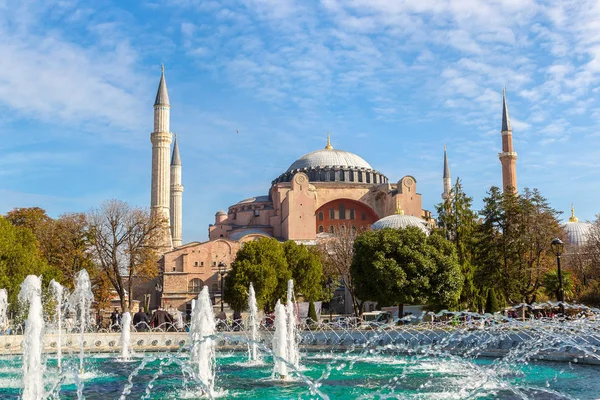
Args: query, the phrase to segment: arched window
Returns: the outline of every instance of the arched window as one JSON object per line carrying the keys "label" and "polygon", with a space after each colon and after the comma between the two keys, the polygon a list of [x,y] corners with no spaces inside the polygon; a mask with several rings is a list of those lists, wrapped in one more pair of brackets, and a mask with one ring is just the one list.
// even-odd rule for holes
{"label": "arched window", "polygon": [[355,218],[355,211],[352,207],[352,209],[350,209],[350,220],[354,220]]}
{"label": "arched window", "polygon": [[342,204],[340,204],[339,209],[339,219],[344,220],[345,218],[345,206]]}
{"label": "arched window", "polygon": [[363,173],[362,171],[358,171],[358,182],[362,183],[363,181]]}
{"label": "arched window", "polygon": [[356,233],[357,229],[355,225],[352,225],[351,228],[352,233]]}
{"label": "arched window", "polygon": [[326,172],[325,170],[321,170],[320,173],[320,177],[319,181],[324,181],[328,180],[326,178]]}
{"label": "arched window", "polygon": [[334,233],[335,231],[335,229],[333,225],[330,225],[328,229],[329,233]]}
{"label": "arched window", "polygon": [[323,221],[324,219],[324,215],[323,211],[321,211],[318,213],[318,217],[319,221]]}
{"label": "arched window", "polygon": [[350,171],[348,172],[349,176],[349,181],[352,182],[354,181],[354,176],[355,172],[354,171]]}
{"label": "arched window", "polygon": [[345,172],[342,170],[340,170],[339,173],[339,180],[343,182],[344,180],[345,182]]}
{"label": "arched window", "polygon": [[323,225],[319,225],[318,230],[319,233],[323,233],[324,231],[324,227]]}
{"label": "arched window", "polygon": [[330,210],[330,219],[333,220],[335,219],[335,211],[332,207]]}
{"label": "arched window", "polygon": [[333,170],[331,170],[329,174],[329,180],[331,181],[335,181],[335,171]]}
{"label": "arched window", "polygon": [[193,278],[195,279],[190,280],[188,284],[188,292],[193,293],[200,293],[201,290],[203,286],[203,282],[202,280],[198,278]]}
{"label": "arched window", "polygon": [[370,183],[371,174],[370,172],[366,172],[366,183]]}

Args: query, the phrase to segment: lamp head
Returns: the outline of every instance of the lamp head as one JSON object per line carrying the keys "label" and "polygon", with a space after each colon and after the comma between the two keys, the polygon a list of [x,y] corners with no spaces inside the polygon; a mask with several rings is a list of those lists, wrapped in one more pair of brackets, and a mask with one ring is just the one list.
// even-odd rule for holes
{"label": "lamp head", "polygon": [[556,238],[552,240],[551,245],[553,251],[556,256],[558,257],[563,254],[564,243],[558,238]]}

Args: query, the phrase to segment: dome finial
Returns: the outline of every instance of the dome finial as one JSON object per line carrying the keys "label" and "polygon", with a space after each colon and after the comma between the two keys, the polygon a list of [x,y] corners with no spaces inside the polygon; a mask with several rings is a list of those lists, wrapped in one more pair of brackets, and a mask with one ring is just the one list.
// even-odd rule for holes
{"label": "dome finial", "polygon": [[398,203],[396,211],[397,216],[398,215],[404,215],[404,212],[400,204]]}
{"label": "dome finial", "polygon": [[333,148],[331,145],[330,138],[330,132],[328,132],[327,137],[327,146],[326,144],[325,149],[330,150],[334,149]]}
{"label": "dome finial", "polygon": [[573,203],[571,205],[571,217],[569,218],[569,222],[578,222],[578,218],[575,215]]}

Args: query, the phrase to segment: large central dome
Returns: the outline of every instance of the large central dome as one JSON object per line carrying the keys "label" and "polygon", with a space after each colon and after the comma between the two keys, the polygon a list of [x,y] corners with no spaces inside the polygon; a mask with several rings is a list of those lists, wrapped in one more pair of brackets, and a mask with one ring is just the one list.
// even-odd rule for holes
{"label": "large central dome", "polygon": [[342,167],[373,169],[369,163],[356,154],[341,150],[327,149],[322,149],[314,151],[303,156],[298,159],[288,168],[286,172],[290,172],[296,170],[307,169],[321,167],[321,168],[337,166]]}

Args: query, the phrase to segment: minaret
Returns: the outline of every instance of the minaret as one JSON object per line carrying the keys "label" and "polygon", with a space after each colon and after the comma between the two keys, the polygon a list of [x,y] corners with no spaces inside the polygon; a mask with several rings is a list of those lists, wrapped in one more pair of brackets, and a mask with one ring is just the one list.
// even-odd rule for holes
{"label": "minaret", "polygon": [[502,165],[502,169],[503,191],[509,188],[515,192],[517,192],[516,166],[517,154],[513,149],[512,136],[512,130],[507,106],[506,95],[506,89],[503,89],[503,96],[502,127],[501,135],[502,133],[502,153],[499,153],[499,158]]}
{"label": "minaret", "polygon": [[451,194],[451,178],[448,161],[447,156],[447,152],[446,145],[444,145],[444,162],[443,179],[443,183],[444,191],[442,195],[442,198],[445,202],[445,200],[450,198]]}
{"label": "minaret", "polygon": [[171,237],[169,230],[170,222],[169,201],[170,203],[170,170],[169,166],[170,146],[172,140],[172,136],[170,132],[170,105],[164,73],[164,66],[161,66],[162,72],[158,89],[154,105],[154,131],[150,134],[150,139],[152,143],[152,170],[151,193],[151,212],[153,216],[162,217],[165,221],[165,231],[159,238],[161,250],[168,250],[172,248]]}
{"label": "minaret", "polygon": [[177,135],[175,135],[170,170],[171,189],[170,198],[170,213],[171,227],[172,243],[174,248],[178,247],[182,245],[182,193],[184,188],[181,183],[182,179],[182,169],[179,150],[178,146]]}
{"label": "minaret", "polygon": [[571,216],[568,221],[573,223],[578,222],[578,218],[575,215],[574,207],[572,203],[571,206]]}

